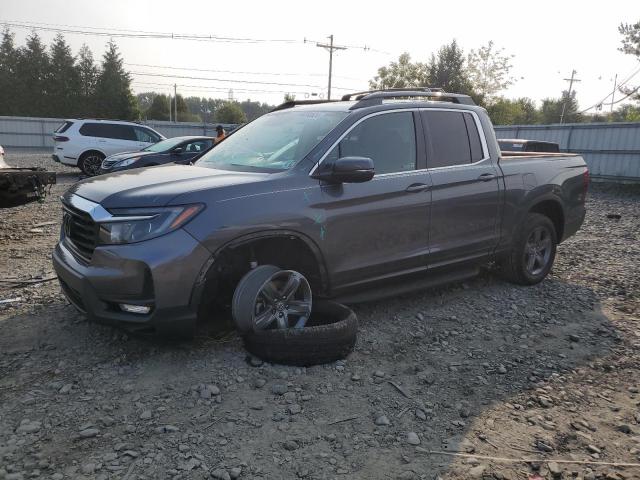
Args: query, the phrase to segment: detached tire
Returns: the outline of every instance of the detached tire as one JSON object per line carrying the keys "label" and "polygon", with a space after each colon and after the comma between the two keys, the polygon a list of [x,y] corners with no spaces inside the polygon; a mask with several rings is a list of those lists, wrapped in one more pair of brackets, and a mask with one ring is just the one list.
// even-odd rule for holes
{"label": "detached tire", "polygon": [[329,363],[346,357],[354,348],[356,341],[358,326],[357,317],[351,309],[343,305],[328,301],[316,302],[311,316],[306,326],[302,328],[277,329],[254,331],[250,331],[243,336],[245,347],[250,353],[268,362],[296,366],[308,366]]}
{"label": "detached tire", "polygon": [[501,273],[508,280],[519,285],[533,285],[542,281],[549,273],[553,265],[556,253],[557,241],[557,236],[554,225],[547,216],[536,213],[529,213],[526,218],[521,229],[517,234],[510,252],[501,263]]}

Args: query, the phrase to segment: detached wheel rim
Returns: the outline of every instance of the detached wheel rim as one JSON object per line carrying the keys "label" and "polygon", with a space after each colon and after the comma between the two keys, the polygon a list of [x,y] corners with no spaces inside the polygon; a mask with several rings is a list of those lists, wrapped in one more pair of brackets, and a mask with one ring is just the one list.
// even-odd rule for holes
{"label": "detached wheel rim", "polygon": [[544,271],[548,264],[552,253],[552,241],[551,234],[546,227],[539,226],[533,229],[526,241],[524,255],[524,263],[527,273],[533,276],[537,276]]}
{"label": "detached wheel rim", "polygon": [[312,295],[310,286],[305,277],[296,271],[288,270],[283,270],[272,275],[261,287],[255,300],[253,319],[252,319],[255,330],[263,330],[271,328],[285,329],[290,328],[304,328],[311,314],[312,306]]}
{"label": "detached wheel rim", "polygon": [[98,174],[100,170],[102,162],[102,158],[97,155],[89,155],[83,159],[84,172],[91,176],[94,176]]}

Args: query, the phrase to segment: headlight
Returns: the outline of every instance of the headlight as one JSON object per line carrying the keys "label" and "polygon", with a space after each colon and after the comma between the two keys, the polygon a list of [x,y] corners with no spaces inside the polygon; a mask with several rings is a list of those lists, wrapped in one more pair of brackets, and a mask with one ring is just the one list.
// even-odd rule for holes
{"label": "headlight", "polygon": [[203,204],[176,206],[155,208],[110,209],[113,218],[99,224],[99,244],[122,244],[138,242],[160,236],[180,228],[193,218],[205,208]]}
{"label": "headlight", "polygon": [[141,157],[137,156],[139,157],[134,157],[123,160],[119,162],[114,166],[118,167],[123,167],[128,166],[139,160]]}

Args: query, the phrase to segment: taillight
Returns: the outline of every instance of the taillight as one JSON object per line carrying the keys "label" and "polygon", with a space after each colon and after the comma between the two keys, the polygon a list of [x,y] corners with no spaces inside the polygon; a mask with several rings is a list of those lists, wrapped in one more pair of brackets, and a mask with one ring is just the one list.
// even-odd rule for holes
{"label": "taillight", "polygon": [[69,138],[65,136],[54,135],[53,138],[55,142],[64,142],[69,141]]}
{"label": "taillight", "polygon": [[588,168],[586,168],[583,174],[583,195],[587,195],[586,194],[588,190],[590,178],[590,174]]}

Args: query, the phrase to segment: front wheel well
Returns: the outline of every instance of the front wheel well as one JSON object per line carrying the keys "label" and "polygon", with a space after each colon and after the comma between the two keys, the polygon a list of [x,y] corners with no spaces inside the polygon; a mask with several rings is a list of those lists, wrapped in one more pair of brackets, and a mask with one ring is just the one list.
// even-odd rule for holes
{"label": "front wheel well", "polygon": [[529,213],[537,213],[547,216],[552,222],[555,229],[558,242],[560,242],[563,236],[564,230],[564,213],[561,205],[558,201],[552,200],[546,200],[534,205],[529,211]]}
{"label": "front wheel well", "polygon": [[314,251],[304,240],[292,235],[279,235],[253,239],[229,245],[217,253],[205,276],[198,308],[199,316],[208,316],[209,310],[225,309],[229,308],[236,287],[242,277],[250,270],[260,265],[274,265],[281,268],[295,270],[303,274],[308,280],[314,295],[321,295],[326,292],[327,288],[322,262]]}

